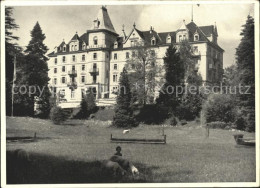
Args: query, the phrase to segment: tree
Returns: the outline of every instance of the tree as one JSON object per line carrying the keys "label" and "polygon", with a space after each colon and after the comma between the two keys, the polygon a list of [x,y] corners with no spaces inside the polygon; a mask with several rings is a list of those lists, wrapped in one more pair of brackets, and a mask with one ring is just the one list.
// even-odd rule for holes
{"label": "tree", "polygon": [[180,56],[181,59],[184,64],[185,74],[184,78],[186,86],[186,91],[188,91],[184,93],[182,97],[181,104],[178,109],[177,111],[178,113],[178,117],[181,119],[191,120],[195,118],[197,116],[199,116],[202,106],[203,97],[201,93],[200,92],[200,87],[202,84],[202,78],[199,72],[198,71],[198,62],[197,57],[193,55],[193,52],[192,47],[187,40],[183,40],[185,41],[182,41],[179,48]]}
{"label": "tree", "polygon": [[198,62],[196,57],[194,57],[193,52],[193,51],[192,47],[187,40],[183,40],[180,44],[179,49],[180,57],[183,63],[184,63],[185,75],[185,82],[187,82],[187,80],[192,74],[193,76],[194,70],[198,70]]}
{"label": "tree", "polygon": [[55,106],[51,108],[50,114],[50,118],[53,122],[53,123],[58,125],[62,123],[68,119],[70,115],[71,114],[60,107],[56,106]]}
{"label": "tree", "polygon": [[185,68],[183,63],[180,57],[180,53],[179,52],[178,53],[176,48],[171,45],[167,50],[164,58],[165,76],[165,83],[161,89],[160,94],[159,92],[159,97],[157,100],[157,104],[160,105],[164,106],[168,108],[169,114],[173,115],[175,110],[177,106],[179,106],[182,96],[183,92],[176,89],[184,86],[184,82]]}
{"label": "tree", "polygon": [[31,40],[26,48],[25,53],[26,51],[25,62],[21,67],[21,71],[23,75],[21,79],[20,84],[26,85],[27,89],[31,88],[35,89],[33,93],[29,95],[27,99],[29,104],[27,109],[29,117],[34,115],[34,104],[38,102],[40,113],[41,111],[40,117],[47,118],[49,114],[50,108],[49,100],[50,92],[48,86],[49,77],[48,76],[48,69],[47,62],[48,58],[45,55],[48,49],[43,42],[46,37],[43,33],[38,21],[31,32]]}
{"label": "tree", "polygon": [[5,60],[6,76],[6,113],[7,115],[11,115],[12,101],[12,89],[13,81],[15,81],[14,76],[13,78],[14,72],[14,58],[16,55],[16,62],[20,62],[23,57],[23,54],[21,53],[21,49],[15,42],[20,38],[18,37],[13,35],[13,30],[17,30],[19,27],[15,22],[15,21],[12,17],[13,12],[13,8],[11,7],[6,7],[5,10],[5,48],[6,46],[5,54],[6,62]]}
{"label": "tree", "polygon": [[239,81],[241,85],[250,87],[249,94],[239,94],[239,101],[240,99],[239,106],[241,107],[243,116],[244,116],[246,124],[246,130],[249,131],[255,131],[255,73],[255,60],[254,37],[254,20],[255,19],[248,15],[247,19],[246,24],[242,26],[243,28],[241,33],[240,34],[242,37],[241,42],[236,50],[237,70],[238,68]]}
{"label": "tree", "polygon": [[133,110],[131,106],[131,100],[132,96],[129,83],[127,72],[125,68],[124,68],[122,73],[121,74],[119,84],[119,92],[117,96],[117,103],[115,107],[115,114],[113,120],[113,125],[117,127],[130,127],[137,126],[137,124],[134,119],[133,116]]}
{"label": "tree", "polygon": [[83,97],[81,102],[80,105],[80,110],[76,117],[78,118],[87,119],[90,115],[90,114],[94,113],[97,109],[96,103],[95,102],[95,98],[93,94],[92,90],[88,90],[87,94]]}
{"label": "tree", "polygon": [[159,74],[160,74],[162,69],[160,65],[157,61],[157,57],[155,51],[147,46],[145,43],[136,43],[136,47],[132,50],[132,54],[131,58],[127,61],[126,65],[126,69],[130,72],[130,80],[134,87],[133,88],[132,92],[136,94],[136,97],[139,103],[139,104],[144,105],[147,103],[153,103],[154,101],[155,88],[158,81]]}

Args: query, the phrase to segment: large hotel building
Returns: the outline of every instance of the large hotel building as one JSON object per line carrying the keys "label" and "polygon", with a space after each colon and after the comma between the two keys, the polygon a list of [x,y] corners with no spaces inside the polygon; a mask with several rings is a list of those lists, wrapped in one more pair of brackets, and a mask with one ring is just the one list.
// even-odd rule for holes
{"label": "large hotel building", "polygon": [[123,28],[122,33],[118,34],[115,30],[111,21],[106,7],[102,6],[99,11],[93,23],[93,27],[80,36],[76,33],[69,42],[62,41],[59,46],[55,47],[54,51],[48,55],[49,59],[48,63],[50,80],[49,83],[54,93],[59,93],[62,98],[59,105],[64,108],[72,108],[79,107],[83,94],[90,88],[96,93],[97,105],[112,105],[115,101],[116,96],[114,91],[118,88],[120,74],[126,62],[131,56],[136,42],[145,42],[156,54],[158,64],[163,62],[163,58],[168,47],[172,44],[177,46],[184,39],[188,40],[192,47],[194,56],[197,59],[199,66],[198,70],[202,77],[204,82],[210,84],[218,83],[222,80],[223,70],[223,54],[224,50],[217,44],[218,34],[216,25],[198,26],[192,21],[187,24],[183,21],[180,27],[172,31],[158,33],[152,27],[146,31],[141,31],[137,29],[135,23],[129,35],[126,35]]}

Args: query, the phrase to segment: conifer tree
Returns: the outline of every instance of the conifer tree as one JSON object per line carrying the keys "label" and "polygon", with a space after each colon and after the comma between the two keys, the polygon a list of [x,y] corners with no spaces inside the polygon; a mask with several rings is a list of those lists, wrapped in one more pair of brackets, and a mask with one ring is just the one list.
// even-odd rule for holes
{"label": "conifer tree", "polygon": [[[37,88],[35,93],[30,95],[27,99],[28,103],[28,107],[27,111],[29,116],[34,116],[34,105],[36,101],[39,105],[40,117],[47,118],[49,114],[50,108],[49,100],[50,92],[48,86],[49,77],[48,76],[48,69],[47,62],[48,58],[45,55],[48,49],[46,45],[43,42],[46,37],[43,33],[41,28],[38,21],[31,32],[31,39],[25,51],[26,54],[25,59],[25,63],[22,65],[21,70],[23,76],[20,83],[27,86],[29,91],[29,86],[32,87]],[[40,90],[43,91],[44,92],[40,92]]]}
{"label": "conifer tree", "polygon": [[249,131],[255,131],[255,60],[254,37],[254,18],[248,15],[247,19],[246,24],[242,26],[243,28],[241,33],[240,34],[242,37],[241,41],[236,51],[237,66],[239,77],[239,81],[241,85],[250,87],[249,94],[240,94],[239,97],[239,101],[240,99],[239,105],[241,108],[242,114],[244,117],[246,124],[246,130]]}
{"label": "conifer tree", "polygon": [[181,61],[180,54],[177,50],[172,44],[167,50],[166,52],[166,56],[164,57],[165,75],[165,83],[162,88],[159,94],[159,98],[157,100],[157,104],[168,107],[169,114],[173,114],[175,109],[180,104],[181,96],[182,98],[182,93],[181,91],[177,91],[177,87],[183,86],[184,80],[184,75],[185,71],[183,62]]}
{"label": "conifer tree", "polygon": [[11,7],[6,7],[5,10],[5,48],[6,48],[5,52],[5,56],[6,62],[5,60],[6,76],[6,113],[7,115],[11,115],[12,101],[12,88],[13,80],[15,81],[13,76],[14,74],[14,58],[16,55],[16,62],[20,62],[23,57],[23,56],[21,52],[21,48],[17,45],[15,41],[19,40],[19,37],[13,35],[13,30],[17,30],[19,27],[15,22],[15,21],[12,17],[13,12],[13,8]]}
{"label": "conifer tree", "polygon": [[96,103],[95,102],[95,98],[93,94],[92,90],[89,90],[86,95],[84,95],[80,104],[80,110],[76,117],[78,118],[87,119],[90,115],[90,114],[95,112],[97,109]]}
{"label": "conifer tree", "polygon": [[117,96],[117,100],[116,101],[117,103],[115,107],[115,115],[113,119],[113,125],[117,127],[132,127],[137,125],[133,117],[133,110],[131,106],[132,95],[131,92],[128,77],[126,69],[124,68],[122,73],[121,74],[119,84],[119,92]]}

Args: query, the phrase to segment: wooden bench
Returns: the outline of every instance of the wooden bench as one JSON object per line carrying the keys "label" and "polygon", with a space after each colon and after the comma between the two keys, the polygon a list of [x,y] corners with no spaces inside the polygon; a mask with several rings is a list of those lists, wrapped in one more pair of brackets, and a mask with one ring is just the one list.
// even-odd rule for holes
{"label": "wooden bench", "polygon": [[135,143],[150,144],[166,144],[166,135],[162,135],[162,138],[160,139],[148,139],[132,138],[114,138],[112,134],[111,135],[110,141],[112,142],[119,143]]}

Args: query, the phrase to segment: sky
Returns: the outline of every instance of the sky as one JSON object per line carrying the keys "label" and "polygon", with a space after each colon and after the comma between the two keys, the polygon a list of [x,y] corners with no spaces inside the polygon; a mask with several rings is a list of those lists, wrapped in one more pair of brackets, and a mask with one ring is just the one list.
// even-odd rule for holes
{"label": "sky", "polygon": [[[52,52],[55,46],[58,46],[62,41],[69,42],[77,31],[80,37],[85,32],[93,26],[93,21],[96,17],[101,5],[59,5],[51,6],[14,6],[13,17],[15,21],[20,27],[18,30],[14,31],[14,35],[20,37],[18,44],[21,46],[26,46],[29,42],[31,38],[30,33],[37,21],[38,21],[46,37],[44,43],[48,46],[49,50],[48,53]],[[157,32],[175,31],[182,25],[183,19],[187,25],[191,20],[192,4],[149,4],[135,5],[107,5],[108,13],[116,31],[118,34],[122,34],[122,25],[125,25],[126,34],[129,34],[135,22],[137,30],[149,30],[152,25]],[[224,57],[224,67],[230,66],[231,64],[235,63],[235,50],[239,43],[241,38],[240,34],[241,30],[241,26],[245,24],[248,15],[254,16],[254,5],[247,3],[248,4],[237,3],[233,4],[229,3],[223,4],[207,4],[193,5],[193,20],[198,26],[213,25],[216,23],[218,31],[218,44],[225,50]]]}

